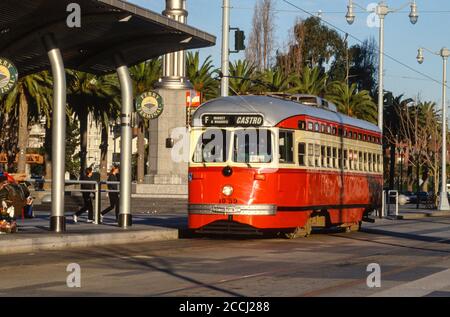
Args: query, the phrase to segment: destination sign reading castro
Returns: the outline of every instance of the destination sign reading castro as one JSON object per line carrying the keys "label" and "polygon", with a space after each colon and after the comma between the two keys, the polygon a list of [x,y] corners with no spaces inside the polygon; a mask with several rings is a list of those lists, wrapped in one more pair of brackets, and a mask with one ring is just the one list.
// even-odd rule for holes
{"label": "destination sign reading castro", "polygon": [[154,92],[147,92],[140,95],[136,100],[136,110],[140,115],[142,117],[149,120],[154,119],[160,116],[163,111],[164,106],[162,97],[158,93]]}
{"label": "destination sign reading castro", "polygon": [[239,126],[243,127],[262,126],[264,121],[263,115],[259,114],[232,114],[228,115],[208,114],[204,114],[202,117],[202,126]]}
{"label": "destination sign reading castro", "polygon": [[0,58],[0,96],[3,95],[7,94],[14,88],[17,83],[18,79],[18,73],[17,69],[14,65],[13,63],[6,59],[2,58]]}

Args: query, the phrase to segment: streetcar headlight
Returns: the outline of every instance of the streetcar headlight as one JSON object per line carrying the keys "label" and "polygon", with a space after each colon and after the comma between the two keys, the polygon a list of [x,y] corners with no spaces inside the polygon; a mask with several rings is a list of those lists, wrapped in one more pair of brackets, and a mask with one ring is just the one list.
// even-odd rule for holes
{"label": "streetcar headlight", "polygon": [[233,192],[233,187],[229,185],[227,185],[223,187],[222,192],[225,196],[231,196]]}

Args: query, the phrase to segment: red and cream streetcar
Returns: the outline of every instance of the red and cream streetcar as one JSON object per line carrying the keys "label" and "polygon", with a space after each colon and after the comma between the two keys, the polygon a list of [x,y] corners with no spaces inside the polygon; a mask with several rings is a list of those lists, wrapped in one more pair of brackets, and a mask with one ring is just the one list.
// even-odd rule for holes
{"label": "red and cream streetcar", "polygon": [[238,233],[274,231],[283,233],[290,237],[309,235],[312,227],[344,227],[349,231],[358,230],[363,220],[369,220],[369,214],[380,207],[382,190],[382,156],[381,133],[376,125],[338,113],[334,105],[319,97],[303,95],[285,96],[236,96],[219,98],[207,102],[198,108],[192,119],[189,173],[189,228],[198,232]]}

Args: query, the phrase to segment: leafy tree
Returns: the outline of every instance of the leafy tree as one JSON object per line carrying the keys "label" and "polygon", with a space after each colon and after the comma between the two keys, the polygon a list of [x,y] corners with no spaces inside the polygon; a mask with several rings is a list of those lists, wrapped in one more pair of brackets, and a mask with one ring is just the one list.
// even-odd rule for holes
{"label": "leafy tree", "polygon": [[360,45],[358,44],[351,47],[349,54],[351,58],[350,61],[350,69],[349,84],[356,83],[358,90],[367,90],[370,92],[374,92],[377,84],[377,72],[378,66],[377,45],[374,39],[371,38],[366,40]]}
{"label": "leafy tree", "polygon": [[304,66],[308,65],[312,68],[316,66],[323,70],[325,64],[341,59],[345,56],[345,43],[336,31],[321,23],[320,18],[315,17],[311,17],[304,20],[297,20],[294,28],[287,53],[278,52],[277,57],[277,65],[281,67],[286,74],[290,74],[293,72],[300,74]]}

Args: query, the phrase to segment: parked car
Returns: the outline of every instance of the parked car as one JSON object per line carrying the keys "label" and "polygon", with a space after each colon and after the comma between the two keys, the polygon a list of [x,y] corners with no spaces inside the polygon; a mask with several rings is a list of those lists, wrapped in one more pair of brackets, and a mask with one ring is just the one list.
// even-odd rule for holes
{"label": "parked car", "polygon": [[425,192],[421,191],[423,192],[418,192],[417,195],[417,199],[419,203],[425,203],[431,198],[432,194],[433,193]]}
{"label": "parked car", "polygon": [[402,196],[403,195],[407,197],[407,203],[412,203],[417,201],[417,197],[416,193],[409,191],[404,191],[406,192],[402,192]]}

